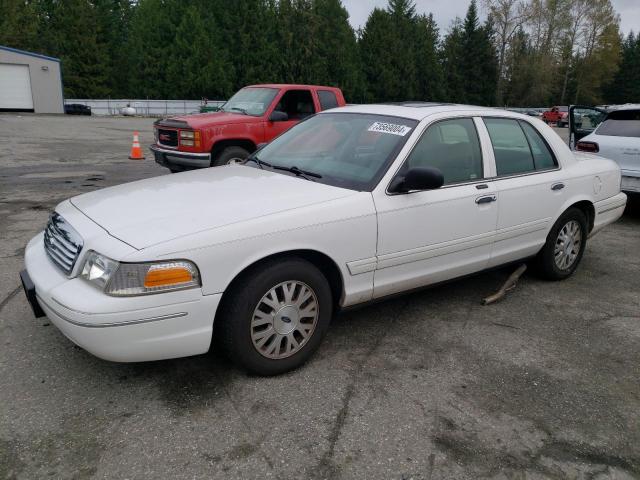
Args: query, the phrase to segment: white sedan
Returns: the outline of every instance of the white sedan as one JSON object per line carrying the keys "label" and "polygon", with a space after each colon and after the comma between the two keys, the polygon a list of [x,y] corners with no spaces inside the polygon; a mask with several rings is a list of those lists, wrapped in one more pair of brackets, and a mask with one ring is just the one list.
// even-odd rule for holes
{"label": "white sedan", "polygon": [[100,358],[122,362],[147,361],[200,354],[208,351],[215,337],[239,366],[261,375],[277,374],[299,366],[315,352],[336,310],[522,260],[530,260],[544,277],[557,280],[573,275],[583,255],[587,238],[622,215],[627,199],[620,191],[621,171],[613,160],[572,152],[554,132],[540,120],[512,112],[469,106],[416,103],[412,104],[350,106],[321,113],[297,125],[249,158],[247,163],[148,179],[77,196],[58,205],[45,230],[30,241],[25,252],[26,270],[20,275],[35,315],[46,315],[69,339]]}

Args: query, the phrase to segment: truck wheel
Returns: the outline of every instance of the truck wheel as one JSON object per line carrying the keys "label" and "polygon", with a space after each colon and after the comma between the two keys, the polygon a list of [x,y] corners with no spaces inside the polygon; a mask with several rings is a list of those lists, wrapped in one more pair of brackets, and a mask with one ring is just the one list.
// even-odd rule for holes
{"label": "truck wheel", "polygon": [[291,258],[273,260],[259,266],[246,273],[226,295],[216,320],[217,326],[215,334],[229,357],[240,367],[252,373],[266,376],[280,374],[298,367],[308,360],[318,347],[328,328],[332,315],[332,293],[327,279],[314,265],[304,259]]}
{"label": "truck wheel", "polygon": [[243,148],[238,146],[230,146],[222,150],[212,161],[211,166],[219,166],[231,164],[237,164],[244,163],[250,152]]}

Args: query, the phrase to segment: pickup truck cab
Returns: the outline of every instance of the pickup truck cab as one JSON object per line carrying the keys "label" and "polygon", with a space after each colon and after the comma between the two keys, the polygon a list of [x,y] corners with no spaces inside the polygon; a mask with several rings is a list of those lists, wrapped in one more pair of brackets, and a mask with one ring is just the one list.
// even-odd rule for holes
{"label": "pickup truck cab", "polygon": [[249,86],[241,89],[226,102],[218,112],[173,117],[159,120],[154,123],[155,142],[150,148],[154,154],[156,162],[168,168],[173,172],[242,162],[263,143],[267,143],[302,120],[318,112],[346,105],[341,89],[332,87],[304,85],[266,84]]}
{"label": "pickup truck cab", "polygon": [[550,110],[543,112],[542,116],[542,120],[549,124],[555,124],[559,127],[568,127],[568,106],[553,106]]}

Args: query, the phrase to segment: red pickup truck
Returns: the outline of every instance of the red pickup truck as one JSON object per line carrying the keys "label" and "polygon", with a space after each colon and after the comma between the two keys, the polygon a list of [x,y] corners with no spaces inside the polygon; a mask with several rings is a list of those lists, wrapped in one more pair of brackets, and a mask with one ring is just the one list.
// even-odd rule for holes
{"label": "red pickup truck", "polygon": [[302,85],[266,84],[246,87],[240,90],[227,101],[218,112],[180,116],[159,120],[154,123],[155,144],[150,147],[155,157],[156,162],[175,172],[197,168],[243,162],[260,144],[268,142],[297,123],[316,112],[345,105],[344,97],[340,89],[331,87]]}
{"label": "red pickup truck", "polygon": [[557,125],[559,127],[567,127],[569,122],[568,117],[568,106],[553,106],[550,110],[543,112],[542,119],[544,121],[548,124],[552,123]]}

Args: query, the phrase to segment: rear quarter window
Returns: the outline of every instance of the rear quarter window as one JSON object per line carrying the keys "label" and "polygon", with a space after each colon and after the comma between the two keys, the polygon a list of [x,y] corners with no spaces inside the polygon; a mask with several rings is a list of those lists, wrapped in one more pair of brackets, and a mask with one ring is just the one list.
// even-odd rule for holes
{"label": "rear quarter window", "polygon": [[317,92],[321,108],[323,111],[328,109],[335,108],[339,106],[337,98],[334,92],[326,90],[320,90]]}

